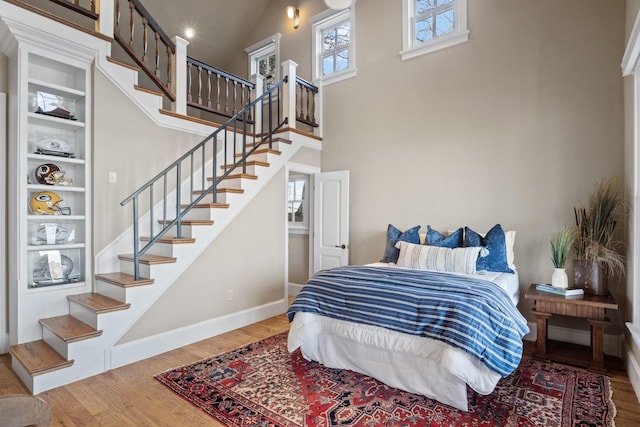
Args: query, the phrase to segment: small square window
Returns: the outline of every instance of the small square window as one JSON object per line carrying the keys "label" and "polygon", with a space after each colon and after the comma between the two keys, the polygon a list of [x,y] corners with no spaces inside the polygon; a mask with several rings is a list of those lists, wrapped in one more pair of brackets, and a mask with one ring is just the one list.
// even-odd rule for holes
{"label": "small square window", "polygon": [[400,53],[403,60],[462,43],[468,40],[467,15],[467,0],[403,0],[403,49]]}
{"label": "small square window", "polygon": [[322,79],[322,84],[329,84],[355,75],[355,50],[354,14],[351,9],[347,9],[337,12],[330,10],[324,12],[310,19],[313,24],[313,61],[314,79]]}

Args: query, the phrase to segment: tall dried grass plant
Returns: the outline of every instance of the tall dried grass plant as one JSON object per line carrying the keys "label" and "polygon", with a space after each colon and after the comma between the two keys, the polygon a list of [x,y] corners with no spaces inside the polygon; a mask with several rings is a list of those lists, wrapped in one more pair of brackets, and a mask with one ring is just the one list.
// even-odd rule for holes
{"label": "tall dried grass plant", "polygon": [[616,226],[625,219],[627,203],[623,195],[619,181],[615,179],[606,180],[602,180],[595,185],[589,197],[588,207],[574,207],[576,223],[575,240],[572,250],[572,254],[575,259],[588,263],[601,263],[609,274],[623,278],[625,271],[624,257],[620,252],[623,243],[615,239]]}

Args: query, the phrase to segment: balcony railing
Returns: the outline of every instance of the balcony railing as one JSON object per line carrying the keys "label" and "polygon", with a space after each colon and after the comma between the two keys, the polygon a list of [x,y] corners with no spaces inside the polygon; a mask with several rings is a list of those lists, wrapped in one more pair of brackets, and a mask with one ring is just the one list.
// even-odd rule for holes
{"label": "balcony railing", "polygon": [[[257,75],[244,79],[198,60],[187,55],[187,41],[179,37],[170,38],[142,4],[140,0],[48,0],[95,20],[95,29],[102,35],[114,39],[171,103],[171,108],[175,113],[186,115],[188,106],[226,117],[231,117],[262,95],[262,86],[254,83],[263,77]],[[309,126],[313,135],[322,136],[321,107],[322,93],[316,85],[301,78],[296,75],[297,64],[289,60],[282,63],[282,74],[286,81],[281,88],[282,98],[280,105],[283,116],[289,118],[287,127],[295,129],[298,123]],[[259,118],[246,116],[249,123]]]}
{"label": "balcony railing", "polygon": [[[251,94],[255,87],[253,83],[200,61],[187,56],[187,105],[206,111],[228,117],[233,116],[251,102]],[[249,115],[247,119],[251,122],[254,118]]]}

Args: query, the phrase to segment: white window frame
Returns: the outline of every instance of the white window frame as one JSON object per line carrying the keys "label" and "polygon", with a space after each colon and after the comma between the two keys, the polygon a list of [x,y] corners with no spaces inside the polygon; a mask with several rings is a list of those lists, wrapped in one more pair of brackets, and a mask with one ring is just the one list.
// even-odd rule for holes
{"label": "white window frame", "polygon": [[[258,60],[268,55],[275,54],[274,84],[276,83],[281,79],[280,54],[280,44],[281,34],[277,33],[260,41],[245,49],[245,51],[248,55],[248,75],[251,76],[258,74]],[[265,90],[267,89],[265,79]]]}
{"label": "white window frame", "polygon": [[[356,43],[355,6],[356,2],[352,1],[352,7],[339,11],[329,9],[311,18],[312,28],[312,66],[314,82],[321,82],[322,85],[329,85],[356,76]],[[350,22],[350,31],[348,52],[349,58],[349,63],[347,68],[327,75],[322,75],[322,34],[323,30],[330,28],[348,19]]]}
{"label": "white window frame", "polygon": [[455,18],[453,31],[443,36],[435,37],[431,40],[420,43],[416,43],[415,34],[416,21],[415,0],[402,0],[402,11],[403,41],[402,50],[400,54],[403,61],[419,56],[437,51],[466,42],[469,40],[469,32],[467,22],[467,0],[454,0],[454,10]]}
{"label": "white window frame", "polygon": [[[310,203],[309,199],[311,183],[309,174],[300,173],[291,171],[288,178],[287,189],[290,182],[304,180],[305,184],[304,191],[304,197],[301,202],[303,213],[303,222],[297,222],[287,219],[289,233],[294,234],[309,234],[309,229]],[[289,207],[292,202],[289,198],[289,195],[287,191],[287,216],[289,212]]]}

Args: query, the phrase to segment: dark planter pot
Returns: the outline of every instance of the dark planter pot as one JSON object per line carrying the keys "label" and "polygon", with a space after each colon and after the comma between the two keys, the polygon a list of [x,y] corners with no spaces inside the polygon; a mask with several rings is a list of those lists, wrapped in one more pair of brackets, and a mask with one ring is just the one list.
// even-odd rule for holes
{"label": "dark planter pot", "polygon": [[585,293],[600,295],[608,295],[608,281],[604,266],[600,262],[590,263],[573,259],[574,283],[574,287],[578,287],[583,288]]}

